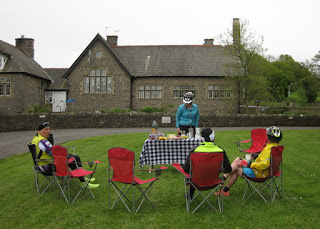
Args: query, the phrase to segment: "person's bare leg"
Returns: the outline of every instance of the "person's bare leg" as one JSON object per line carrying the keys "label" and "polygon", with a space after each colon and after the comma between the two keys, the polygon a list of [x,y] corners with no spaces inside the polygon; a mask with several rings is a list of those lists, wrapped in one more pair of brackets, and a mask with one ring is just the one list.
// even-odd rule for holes
{"label": "person's bare leg", "polygon": [[225,179],[226,179],[230,176],[234,174],[238,169],[240,166],[241,159],[242,158],[238,157],[232,162],[231,166],[232,170],[230,173],[226,174],[224,174]]}
{"label": "person's bare leg", "polygon": [[243,176],[242,175],[243,172],[242,167],[238,167],[238,168],[229,178],[227,183],[225,187],[227,187],[229,189],[235,184],[239,176]]}

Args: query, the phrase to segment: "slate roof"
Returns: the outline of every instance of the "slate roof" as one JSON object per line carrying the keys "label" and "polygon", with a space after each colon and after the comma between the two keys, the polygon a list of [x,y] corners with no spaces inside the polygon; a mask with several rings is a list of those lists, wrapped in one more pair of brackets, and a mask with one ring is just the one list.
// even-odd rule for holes
{"label": "slate roof", "polygon": [[64,75],[68,70],[68,68],[45,68],[44,70],[46,71],[52,80],[52,82],[47,90],[66,90],[67,88],[66,79],[63,77]]}
{"label": "slate roof", "polygon": [[25,73],[33,76],[42,78],[46,80],[51,80],[50,76],[47,73],[36,61],[24,52],[12,45],[0,40],[0,53],[1,53],[9,57],[5,65],[3,70],[0,71],[2,72],[13,73]]}
{"label": "slate roof", "polygon": [[227,66],[233,60],[225,54],[223,46],[209,45],[173,45],[171,46],[113,46],[111,49],[131,74],[132,76],[137,77],[160,76],[168,76],[172,77],[176,76],[193,77],[217,77],[226,76],[229,70]]}
{"label": "slate roof", "polygon": [[233,70],[229,68],[233,60],[231,57],[225,54],[223,46],[215,45],[172,45],[150,46],[110,46],[104,38],[99,33],[96,36],[73,64],[64,76],[66,79],[73,69],[86,54],[93,44],[98,40],[100,40],[115,58],[125,71],[128,72],[129,77],[194,77],[223,77],[229,75]]}

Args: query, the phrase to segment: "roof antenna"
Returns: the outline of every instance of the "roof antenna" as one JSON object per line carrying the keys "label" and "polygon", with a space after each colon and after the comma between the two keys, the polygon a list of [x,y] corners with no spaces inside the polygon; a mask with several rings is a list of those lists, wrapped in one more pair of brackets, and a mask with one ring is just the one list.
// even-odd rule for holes
{"label": "roof antenna", "polygon": [[112,28],[110,27],[105,27],[106,31],[106,38],[108,35],[108,28]]}

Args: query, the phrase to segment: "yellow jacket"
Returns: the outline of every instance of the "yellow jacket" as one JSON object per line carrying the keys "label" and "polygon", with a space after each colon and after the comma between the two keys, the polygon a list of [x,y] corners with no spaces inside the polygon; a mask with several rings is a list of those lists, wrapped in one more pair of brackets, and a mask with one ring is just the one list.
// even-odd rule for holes
{"label": "yellow jacket", "polygon": [[253,169],[256,178],[264,178],[269,176],[269,169],[271,154],[271,148],[280,145],[278,142],[273,142],[275,143],[268,143],[266,146],[259,155],[254,162],[251,163],[250,168]]}
{"label": "yellow jacket", "polygon": [[[39,148],[39,142],[44,139],[47,140],[49,140],[39,134],[37,134],[32,140],[32,145],[33,143],[36,147],[36,151],[37,155],[37,158],[41,150]],[[51,163],[50,159],[51,160],[52,160],[52,156],[47,153],[48,152],[42,151],[42,155],[41,155],[40,159],[49,160],[47,161],[38,161],[38,165],[40,166]]]}

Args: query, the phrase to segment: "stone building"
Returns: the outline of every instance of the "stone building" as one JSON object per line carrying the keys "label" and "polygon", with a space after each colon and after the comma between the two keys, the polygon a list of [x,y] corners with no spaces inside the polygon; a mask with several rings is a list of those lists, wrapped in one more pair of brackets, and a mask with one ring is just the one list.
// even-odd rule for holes
{"label": "stone building", "polygon": [[16,113],[25,112],[29,110],[33,110],[34,106],[41,106],[45,99],[45,89],[48,88],[52,80],[45,70],[34,60],[34,40],[30,38],[25,38],[22,36],[16,39],[16,46],[13,46],[5,42],[0,40],[0,113]]}
{"label": "stone building", "polygon": [[[231,81],[227,80],[226,76],[230,75],[231,69],[227,68],[233,60],[225,54],[224,47],[214,44],[214,39],[205,39],[202,45],[173,45],[143,46],[118,46],[118,36],[109,36],[105,39],[98,33],[75,61],[69,69],[42,69],[38,64],[39,74],[23,73],[19,79],[31,77],[42,85],[29,80],[27,84],[28,88],[23,88],[26,97],[32,94],[33,100],[24,102],[22,112],[36,103],[52,103],[52,112],[64,112],[68,106],[67,112],[71,105],[68,101],[72,101],[72,111],[88,113],[107,111],[115,108],[137,110],[149,107],[165,108],[168,112],[175,112],[177,108],[182,102],[183,95],[190,90],[195,93],[195,102],[199,107],[200,113],[224,114],[237,113],[238,102],[236,85]],[[12,102],[16,92],[12,84],[10,96],[0,94],[0,101],[5,99],[10,100],[7,106]],[[8,62],[13,55],[2,50],[7,44],[1,41],[0,52],[1,58],[7,58]],[[0,76],[8,74],[7,62]],[[37,66],[33,59],[29,57],[28,61]],[[19,51],[19,56],[27,56],[24,52]],[[18,53],[18,47],[14,49]],[[19,108],[20,103],[15,110]]]}

